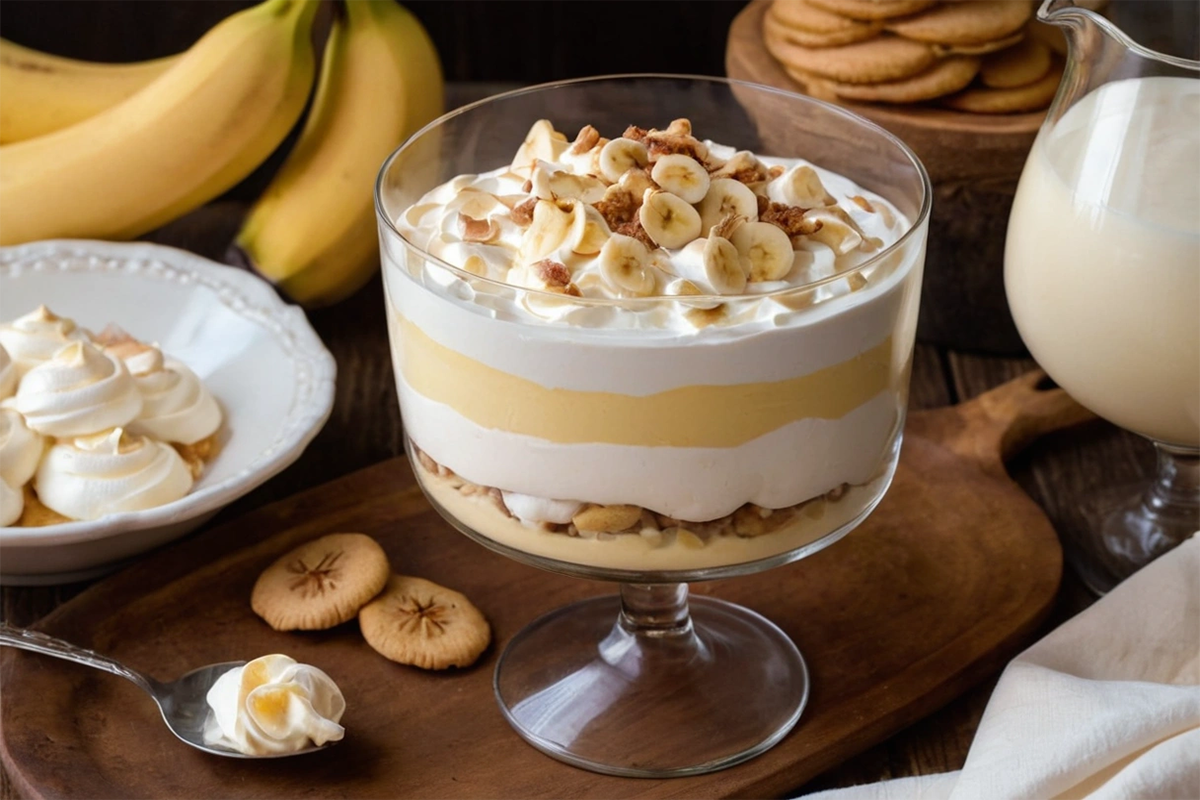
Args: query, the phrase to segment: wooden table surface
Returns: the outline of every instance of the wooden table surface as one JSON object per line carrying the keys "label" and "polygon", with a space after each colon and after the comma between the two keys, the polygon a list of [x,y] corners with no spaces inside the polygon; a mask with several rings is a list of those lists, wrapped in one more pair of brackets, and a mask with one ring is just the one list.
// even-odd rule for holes
{"label": "wooden table surface", "polygon": [[[309,312],[309,319],[338,362],[337,395],[332,416],[319,436],[292,467],[220,513],[211,525],[402,452],[402,430],[387,341],[381,283],[377,276],[364,290],[335,307]],[[1152,473],[1154,457],[1149,443],[1099,420],[1039,441],[1009,466],[1017,482],[1043,507],[1066,545],[1084,538],[1089,528],[1086,510],[1092,499]],[[804,792],[913,775],[960,769],[998,674],[938,712],[796,790]],[[966,400],[1035,366],[1031,359],[970,355],[918,343],[912,376],[911,407],[927,408]],[[220,261],[246,207],[240,201],[217,201],[145,237]],[[87,587],[86,583],[41,588],[0,587],[0,618],[19,627],[30,624]],[[1055,611],[1044,627],[1043,634],[1090,604],[1094,600],[1069,571],[1064,579]],[[447,87],[450,108],[503,89],[493,84],[464,84]],[[0,770],[0,800],[20,797],[6,775]]]}

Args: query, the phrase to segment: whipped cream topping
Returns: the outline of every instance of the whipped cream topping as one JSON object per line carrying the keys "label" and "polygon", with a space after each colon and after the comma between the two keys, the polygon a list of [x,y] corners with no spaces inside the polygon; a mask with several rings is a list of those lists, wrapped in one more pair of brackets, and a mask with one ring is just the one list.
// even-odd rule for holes
{"label": "whipped cream topping", "polygon": [[105,352],[120,357],[131,374],[143,401],[141,413],[127,427],[131,433],[146,435],[169,442],[193,444],[213,434],[220,427],[222,416],[216,400],[195,374],[180,361],[165,358],[159,347],[135,341],[129,341],[105,347]]}
{"label": "whipped cream topping", "polygon": [[5,479],[0,479],[0,527],[5,527],[14,524],[21,516],[24,509],[24,495],[22,489],[13,487]]}
{"label": "whipped cream topping", "polygon": [[584,504],[578,501],[549,499],[536,496],[501,490],[501,494],[506,507],[514,516],[523,521],[532,523],[543,522],[562,524],[568,524],[577,512],[582,509]]}
{"label": "whipped cream topping", "polygon": [[45,435],[60,437],[81,436],[125,425],[134,420],[142,409],[142,399],[137,387],[122,361],[117,357],[103,352],[87,342],[75,341],[64,346],[49,360],[31,369],[21,380],[13,404],[25,417],[29,427]]}
{"label": "whipped cream topping", "polygon": [[260,755],[291,752],[343,739],[344,727],[338,724],[346,708],[344,697],[334,681],[322,670],[296,661],[286,655],[274,654],[255,659],[220,676],[208,692],[207,699],[211,712],[205,723],[204,743],[252,755]]}
{"label": "whipped cream topping", "polygon": [[18,382],[17,368],[15,364],[12,360],[6,348],[0,345],[0,400],[3,400],[13,395],[16,389]]}
{"label": "whipped cream topping", "polygon": [[[572,145],[545,120],[535,124],[512,164],[477,175],[462,175],[436,188],[398,216],[396,226],[409,242],[443,261],[489,281],[474,281],[410,258],[410,273],[427,287],[479,306],[502,318],[539,318],[590,327],[651,328],[691,331],[712,325],[778,324],[819,301],[862,288],[862,283],[834,277],[854,269],[900,238],[909,224],[890,204],[846,178],[802,160],[761,156],[692,137],[687,121],[677,121],[666,131],[627,130],[626,136],[609,141],[586,127]],[[754,297],[826,281],[799,303],[795,292],[779,297]],[[539,291],[532,293],[508,291],[489,280]],[[641,300],[618,307],[588,300]],[[680,297],[672,302],[646,303],[643,298]]]}
{"label": "whipped cream topping", "polygon": [[20,414],[11,408],[0,408],[0,477],[12,486],[19,489],[25,485],[34,475],[44,450],[44,438],[29,428]]}
{"label": "whipped cream topping", "polygon": [[78,328],[72,320],[55,315],[44,304],[33,311],[9,323],[0,324],[0,343],[16,365],[18,375],[22,375],[39,364],[50,359],[65,345],[73,341],[87,340],[86,332]]}
{"label": "whipped cream topping", "polygon": [[172,502],[186,495],[193,483],[192,473],[177,451],[169,445],[146,437],[129,435],[120,427],[100,434],[59,441],[47,451],[37,470],[35,486],[39,499],[50,509],[73,519],[90,520],[107,514],[148,509]]}

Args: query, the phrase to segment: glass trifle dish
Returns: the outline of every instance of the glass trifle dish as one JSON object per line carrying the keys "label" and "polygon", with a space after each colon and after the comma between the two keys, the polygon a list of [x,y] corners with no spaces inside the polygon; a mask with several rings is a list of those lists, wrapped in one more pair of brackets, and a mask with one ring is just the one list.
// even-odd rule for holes
{"label": "glass trifle dish", "polygon": [[770,747],[797,723],[809,690],[804,660],[783,631],[749,610],[709,597],[688,598],[685,582],[752,573],[802,558],[849,532],[879,503],[896,468],[905,411],[930,198],[927,177],[914,155],[892,135],[844,111],[791,93],[718,79],[623,75],[561,83],[501,95],[448,114],[408,140],[384,165],[377,188],[389,331],[406,441],[414,472],[431,503],[461,532],[505,555],[545,569],[622,583],[620,595],[583,601],[535,621],[510,641],[496,667],[495,690],[505,716],[529,742],[561,760],[613,774],[666,776],[707,771],[740,762]]}

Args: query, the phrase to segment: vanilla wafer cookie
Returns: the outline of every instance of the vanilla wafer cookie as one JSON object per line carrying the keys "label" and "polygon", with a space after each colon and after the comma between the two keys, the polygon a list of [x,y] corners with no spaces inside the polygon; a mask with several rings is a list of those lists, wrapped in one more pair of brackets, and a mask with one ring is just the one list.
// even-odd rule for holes
{"label": "vanilla wafer cookie", "polygon": [[971,83],[979,69],[980,61],[977,57],[955,56],[940,61],[918,75],[900,80],[870,84],[857,84],[834,81],[800,73],[792,76],[808,86],[818,85],[821,93],[830,93],[843,100],[892,103],[913,103],[934,99],[960,91]]}
{"label": "vanilla wafer cookie", "polygon": [[1019,87],[1002,89],[983,87],[973,87],[942,99],[942,105],[964,112],[993,114],[1030,112],[1043,110],[1048,107],[1053,99],[1062,76],[1062,62],[1055,61],[1047,73],[1043,77],[1031,84]]}
{"label": "vanilla wafer cookie", "polygon": [[251,594],[251,608],[275,630],[318,630],[330,628],[354,618],[362,606],[383,589],[391,572],[387,556],[375,539],[360,533],[334,533],[308,542],[286,553],[269,566],[257,579]]}
{"label": "vanilla wafer cookie", "polygon": [[851,44],[865,41],[878,36],[883,29],[883,25],[879,23],[860,23],[848,18],[847,22],[854,23],[839,31],[817,32],[791,25],[778,18],[773,10],[763,14],[762,23],[763,37],[774,36],[795,44],[801,44],[805,47],[837,47],[841,44]]}
{"label": "vanilla wafer cookie", "polygon": [[980,71],[980,81],[984,86],[995,89],[1011,89],[1029,85],[1043,78],[1051,70],[1052,62],[1050,50],[1038,40],[1029,36],[1013,47],[985,56]]}
{"label": "vanilla wafer cookie", "polygon": [[806,0],[811,4],[826,11],[859,20],[880,20],[909,15],[925,10],[935,5],[936,0]]}
{"label": "vanilla wafer cookie", "polygon": [[1016,45],[1026,38],[1026,33],[1023,29],[1015,34],[993,41],[976,44],[953,45],[933,44],[931,46],[937,56],[942,57],[953,55],[967,55],[980,56],[1003,50]]}
{"label": "vanilla wafer cookie", "polygon": [[852,29],[865,29],[876,33],[882,29],[882,23],[877,21],[861,21],[828,11],[803,0],[774,0],[768,13],[782,23],[791,27],[799,28],[813,33],[836,34]]}
{"label": "vanilla wafer cookie", "polygon": [[791,43],[774,36],[767,36],[765,40],[770,53],[787,67],[839,82],[853,84],[868,84],[900,80],[916,75],[930,68],[937,59],[929,45],[892,36],[882,36],[868,41],[827,48],[811,48]]}
{"label": "vanilla wafer cookie", "polygon": [[481,612],[462,594],[421,578],[396,575],[391,577],[385,590],[358,613],[361,633],[371,647],[390,660],[424,669],[442,669],[470,666],[489,645],[491,637],[490,627]]}
{"label": "vanilla wafer cookie", "polygon": [[968,2],[944,3],[918,14],[902,19],[890,20],[885,26],[887,30],[911,40],[941,45],[977,45],[1009,37],[1020,30],[1030,18],[1033,8],[1028,0],[972,0]]}

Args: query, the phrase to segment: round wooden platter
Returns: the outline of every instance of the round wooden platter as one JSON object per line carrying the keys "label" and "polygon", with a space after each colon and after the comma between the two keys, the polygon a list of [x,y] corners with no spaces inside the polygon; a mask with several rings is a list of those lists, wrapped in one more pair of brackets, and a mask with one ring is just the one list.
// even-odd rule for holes
{"label": "round wooden platter", "polygon": [[[918,335],[924,340],[958,349],[1017,354],[1024,350],[1008,310],[1002,280],[1004,238],[1016,185],[1031,146],[1044,117],[1044,112],[1000,115],[971,114],[927,105],[896,105],[843,102],[844,107],[881,125],[909,145],[925,165],[935,189]],[[728,34],[726,66],[728,77],[801,93],[806,92],[767,51],[762,36],[763,19],[772,0],[753,0],[735,19]]]}
{"label": "round wooden platter", "polygon": [[[345,741],[327,751],[302,758],[255,762],[209,757],[170,736],[149,698],[120,678],[7,647],[0,654],[0,755],[20,791],[30,798],[247,797],[716,797],[781,795],[927,714],[996,671],[1029,640],[1052,605],[1061,575],[1061,549],[1047,518],[1004,474],[1003,459],[1035,437],[1088,416],[1059,390],[1040,392],[1031,374],[962,405],[910,415],[896,481],[875,514],[841,542],[803,561],[756,576],[697,585],[692,590],[745,604],[777,622],[807,657],[813,683],[811,701],[798,727],[771,751],[743,765],[713,774],[673,780],[637,780],[595,775],[554,761],[525,744],[503,721],[492,694],[492,669],[506,641],[532,618],[576,599],[614,591],[612,586],[537,571],[500,557],[456,533],[429,508],[403,459],[387,461],[221,525],[155,554],[95,585],[46,617],[36,628],[111,655],[164,680],[200,665],[281,651],[325,669],[341,686],[348,701]],[[398,572],[420,575],[463,591],[479,605],[493,625],[494,643],[474,667],[440,674],[389,663],[364,644],[355,622],[319,633],[275,633],[251,612],[247,598],[256,576],[273,559],[296,544],[329,531],[360,530],[380,540]]]}

